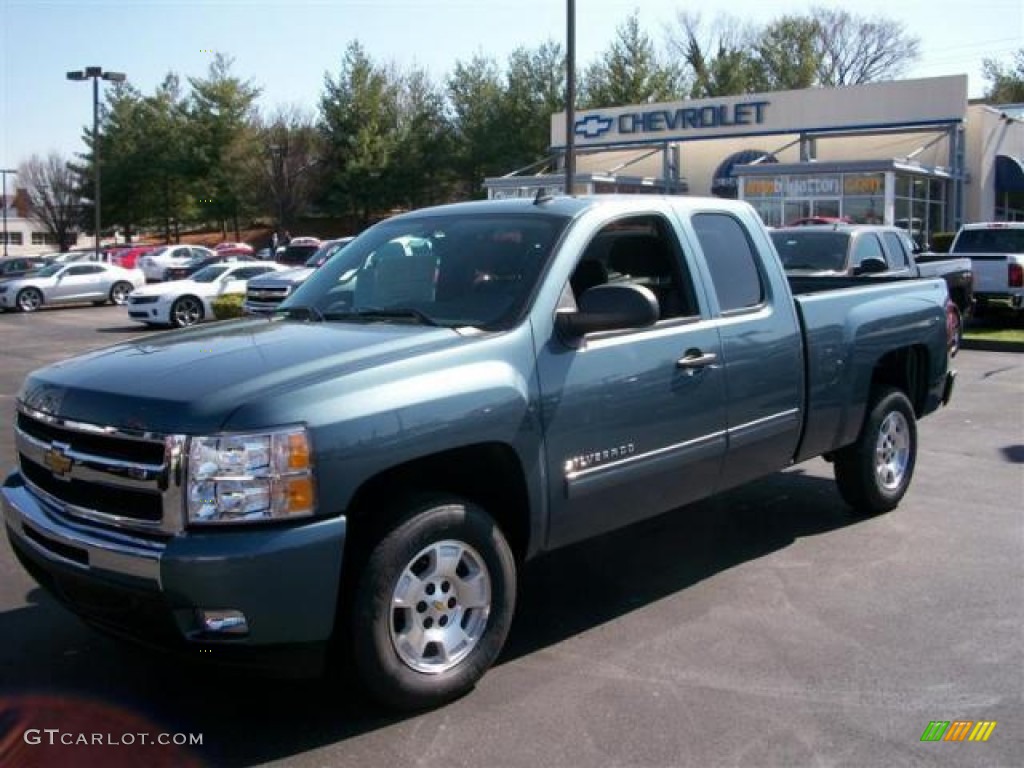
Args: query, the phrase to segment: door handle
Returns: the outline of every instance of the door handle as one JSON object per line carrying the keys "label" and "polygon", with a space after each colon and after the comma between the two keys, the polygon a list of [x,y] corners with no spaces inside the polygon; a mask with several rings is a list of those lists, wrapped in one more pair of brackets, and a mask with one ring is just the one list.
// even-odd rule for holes
{"label": "door handle", "polygon": [[717,361],[717,354],[713,353],[704,353],[698,349],[691,349],[686,351],[685,356],[677,360],[676,367],[684,369],[696,369],[705,367],[711,365]]}

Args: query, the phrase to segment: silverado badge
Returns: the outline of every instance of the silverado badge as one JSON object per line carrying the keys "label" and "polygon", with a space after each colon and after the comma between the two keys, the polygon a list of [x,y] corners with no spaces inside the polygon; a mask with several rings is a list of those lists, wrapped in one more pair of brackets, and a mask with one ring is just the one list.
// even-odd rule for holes
{"label": "silverado badge", "polygon": [[73,464],[73,459],[66,453],[71,449],[68,444],[58,442],[54,442],[44,455],[43,459],[44,463],[56,477],[63,478],[70,470]]}

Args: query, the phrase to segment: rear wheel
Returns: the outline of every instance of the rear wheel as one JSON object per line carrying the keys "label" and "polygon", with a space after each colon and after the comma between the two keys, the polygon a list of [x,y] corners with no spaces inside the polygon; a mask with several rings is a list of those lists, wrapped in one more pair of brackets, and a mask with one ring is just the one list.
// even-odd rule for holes
{"label": "rear wheel", "polygon": [[122,306],[127,303],[129,294],[132,292],[133,288],[132,284],[125,281],[119,281],[114,284],[110,290],[109,299],[111,303],[118,306]]}
{"label": "rear wheel", "polygon": [[507,542],[492,518],[482,509],[464,500],[435,498],[409,503],[395,526],[371,549],[355,591],[350,628],[356,667],[370,695],[391,708],[408,710],[440,705],[469,691],[495,661],[507,636],[515,604],[515,563]]}
{"label": "rear wheel", "polygon": [[32,312],[37,310],[43,303],[43,295],[38,289],[30,287],[22,290],[17,294],[16,302],[19,309],[23,312]]}
{"label": "rear wheel", "polygon": [[183,296],[175,301],[171,307],[170,316],[172,324],[176,327],[181,328],[197,324],[203,319],[204,313],[202,302],[197,298],[193,296]]}
{"label": "rear wheel", "polygon": [[878,514],[895,508],[908,490],[916,462],[917,440],[915,415],[911,403],[901,391],[890,389],[883,391],[875,400],[866,418],[858,441],[836,453],[834,469],[839,492],[845,501],[858,513],[864,515]]}

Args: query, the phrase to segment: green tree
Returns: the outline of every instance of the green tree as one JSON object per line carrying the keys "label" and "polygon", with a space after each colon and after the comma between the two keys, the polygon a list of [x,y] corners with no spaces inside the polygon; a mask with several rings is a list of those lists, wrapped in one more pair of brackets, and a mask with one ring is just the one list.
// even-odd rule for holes
{"label": "green tree", "polygon": [[651,38],[640,28],[638,12],[634,12],[617,29],[615,39],[600,59],[587,68],[580,87],[580,106],[585,108],[606,107],[676,99],[681,95],[681,73],[677,67],[659,54]]}
{"label": "green tree", "polygon": [[355,40],[347,47],[338,77],[325,76],[325,86],[320,103],[320,124],[325,146],[327,202],[334,207],[358,216],[361,227],[367,225],[374,213],[388,207],[394,191],[395,158],[399,132],[398,99],[399,87],[385,68],[374,63],[359,43]]}
{"label": "green tree", "polygon": [[995,104],[1024,103],[1024,47],[1015,53],[1013,63],[1005,67],[994,59],[983,59],[983,75],[990,83],[986,96],[987,100]]}
{"label": "green tree", "polygon": [[246,197],[245,183],[248,177],[248,160],[258,148],[254,126],[254,103],[260,92],[259,88],[230,74],[233,59],[217,53],[205,78],[189,78],[191,92],[188,105],[189,133],[194,154],[192,166],[197,172],[196,177],[201,183],[195,191],[208,220],[217,221],[226,238],[228,220],[233,223],[236,238],[239,237],[239,216],[244,213]]}
{"label": "green tree", "polygon": [[482,182],[485,177],[505,173],[514,168],[508,161],[506,149],[508,131],[504,121],[506,112],[502,77],[495,60],[478,55],[468,62],[457,62],[447,84],[447,95],[452,108],[455,145],[454,165],[457,176],[457,196],[479,197],[482,193]]}
{"label": "green tree", "polygon": [[455,147],[453,126],[443,90],[431,80],[425,70],[414,68],[399,78],[398,127],[394,175],[396,182],[394,204],[411,208],[449,201],[455,176],[453,168]]}
{"label": "green tree", "polygon": [[780,17],[767,24],[753,42],[755,61],[750,89],[755,91],[796,90],[813,87],[817,81],[817,63],[816,43],[818,36],[818,26],[812,17],[789,15]]}
{"label": "green tree", "polygon": [[509,56],[504,97],[508,137],[514,141],[509,148],[510,168],[524,166],[544,158],[548,153],[550,142],[551,115],[565,109],[566,67],[565,53],[559,44],[549,40],[535,49],[519,48]]}
{"label": "green tree", "polygon": [[669,44],[686,64],[692,75],[689,91],[690,98],[708,98],[743,93],[751,90],[760,75],[757,61],[752,51],[752,43],[755,33],[743,27],[735,17],[723,14],[718,16],[706,36],[702,34],[703,23],[699,13],[682,12],[677,16],[681,32],[670,38]]}

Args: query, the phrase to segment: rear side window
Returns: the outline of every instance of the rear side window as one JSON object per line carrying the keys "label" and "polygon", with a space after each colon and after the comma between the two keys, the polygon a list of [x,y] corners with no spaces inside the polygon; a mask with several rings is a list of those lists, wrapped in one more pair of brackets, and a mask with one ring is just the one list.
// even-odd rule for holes
{"label": "rear side window", "polygon": [[885,242],[890,255],[891,255],[890,264],[893,268],[902,268],[908,266],[907,251],[902,238],[899,234],[892,232],[884,232],[882,236]]}
{"label": "rear side window", "polygon": [[886,261],[880,242],[875,234],[871,233],[866,233],[857,237],[852,256],[852,261],[851,266],[858,267],[862,265],[865,260],[871,258],[880,260],[885,263]]}
{"label": "rear side window", "polygon": [[726,214],[702,213],[694,216],[692,222],[709,268],[720,308],[723,313],[748,309],[762,304],[765,298],[765,290],[756,255],[746,232],[738,220]]}

